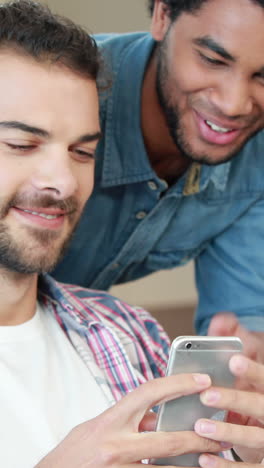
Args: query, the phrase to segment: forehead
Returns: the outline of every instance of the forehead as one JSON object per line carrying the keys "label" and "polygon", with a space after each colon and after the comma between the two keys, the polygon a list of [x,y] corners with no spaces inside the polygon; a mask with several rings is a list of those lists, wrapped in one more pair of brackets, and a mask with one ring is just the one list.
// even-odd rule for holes
{"label": "forehead", "polygon": [[[185,11],[177,18],[180,18],[186,15],[205,19],[208,14],[211,18],[214,17],[220,17],[219,19],[225,21],[225,15],[237,16],[241,19],[246,11],[257,16],[264,8],[264,4],[263,0],[203,0],[197,3],[201,5],[191,11]],[[245,16],[244,18],[245,22],[247,19]]]}
{"label": "forehead", "polygon": [[264,45],[264,8],[252,0],[209,0],[202,4],[201,8],[193,13],[182,13],[172,26],[172,29],[182,37],[191,39],[195,37],[210,36],[216,40],[226,44],[229,48],[233,46],[242,50],[245,44],[247,48],[251,47],[253,51],[263,55]]}
{"label": "forehead", "polygon": [[57,131],[62,133],[67,131],[71,133],[78,132],[78,134],[85,133],[89,130],[98,132],[98,97],[95,81],[82,77],[63,66],[44,62],[38,62],[30,57],[25,56],[8,51],[0,51],[0,120],[14,120],[25,121],[31,125],[43,128],[53,133]]}

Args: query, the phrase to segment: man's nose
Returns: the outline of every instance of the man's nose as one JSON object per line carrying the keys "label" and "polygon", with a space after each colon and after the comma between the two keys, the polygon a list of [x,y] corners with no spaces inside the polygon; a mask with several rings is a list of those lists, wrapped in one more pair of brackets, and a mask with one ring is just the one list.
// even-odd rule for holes
{"label": "man's nose", "polygon": [[254,105],[254,99],[251,92],[251,87],[247,80],[241,77],[237,77],[233,76],[226,82],[222,82],[216,87],[211,89],[210,99],[212,103],[219,111],[223,116],[235,118],[249,116],[252,112]]}
{"label": "man's nose", "polygon": [[76,191],[78,186],[77,179],[74,172],[74,163],[67,149],[63,149],[55,148],[51,150],[49,147],[48,155],[43,155],[43,159],[38,160],[36,168],[32,180],[33,186],[39,191],[43,191],[52,192],[54,196],[60,199],[65,199],[73,195]]}

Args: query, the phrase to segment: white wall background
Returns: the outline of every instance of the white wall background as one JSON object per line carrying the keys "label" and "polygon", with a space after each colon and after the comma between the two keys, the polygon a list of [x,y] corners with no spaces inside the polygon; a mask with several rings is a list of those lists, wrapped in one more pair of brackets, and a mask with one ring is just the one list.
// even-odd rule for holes
{"label": "white wall background", "polygon": [[91,32],[123,32],[137,30],[144,30],[148,28],[149,22],[149,16],[146,6],[147,2],[144,0],[46,0],[46,2],[53,10],[70,17],[79,23],[88,27]]}

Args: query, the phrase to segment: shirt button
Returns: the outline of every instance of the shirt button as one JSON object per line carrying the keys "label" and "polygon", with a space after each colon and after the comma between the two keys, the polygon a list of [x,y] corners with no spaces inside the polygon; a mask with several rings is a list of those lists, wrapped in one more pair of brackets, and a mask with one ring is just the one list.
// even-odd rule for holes
{"label": "shirt button", "polygon": [[147,213],[143,211],[141,211],[137,213],[136,216],[137,219],[140,220],[144,219],[147,215]]}
{"label": "shirt button", "polygon": [[168,188],[168,182],[167,184],[166,180],[162,179],[163,189],[163,190],[167,190]]}
{"label": "shirt button", "polygon": [[115,270],[119,268],[120,264],[119,266],[119,263],[116,263],[112,264],[110,268],[112,269],[110,270]]}
{"label": "shirt button", "polygon": [[149,181],[148,183],[148,187],[152,190],[155,191],[153,190],[157,190],[157,188],[158,188],[156,183],[153,181]]}

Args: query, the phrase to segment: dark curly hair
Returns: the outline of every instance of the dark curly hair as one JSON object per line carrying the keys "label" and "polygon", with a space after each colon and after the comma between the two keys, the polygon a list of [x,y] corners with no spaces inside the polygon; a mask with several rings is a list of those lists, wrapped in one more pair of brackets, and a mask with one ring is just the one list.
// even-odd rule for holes
{"label": "dark curly hair", "polygon": [[[169,17],[173,22],[181,13],[186,12],[191,13],[196,11],[200,9],[202,5],[211,0],[161,0],[167,10]],[[155,0],[148,0],[148,5],[151,16],[154,8]],[[264,0],[250,0],[254,3],[264,8]]]}
{"label": "dark curly hair", "polygon": [[52,13],[48,7],[42,4],[28,0],[18,0],[8,3],[0,4],[0,48],[13,48],[19,52],[30,56],[39,61],[49,61],[62,64],[73,71],[79,74],[93,79],[97,78],[101,61],[95,41],[90,37],[86,31],[68,19]]}

